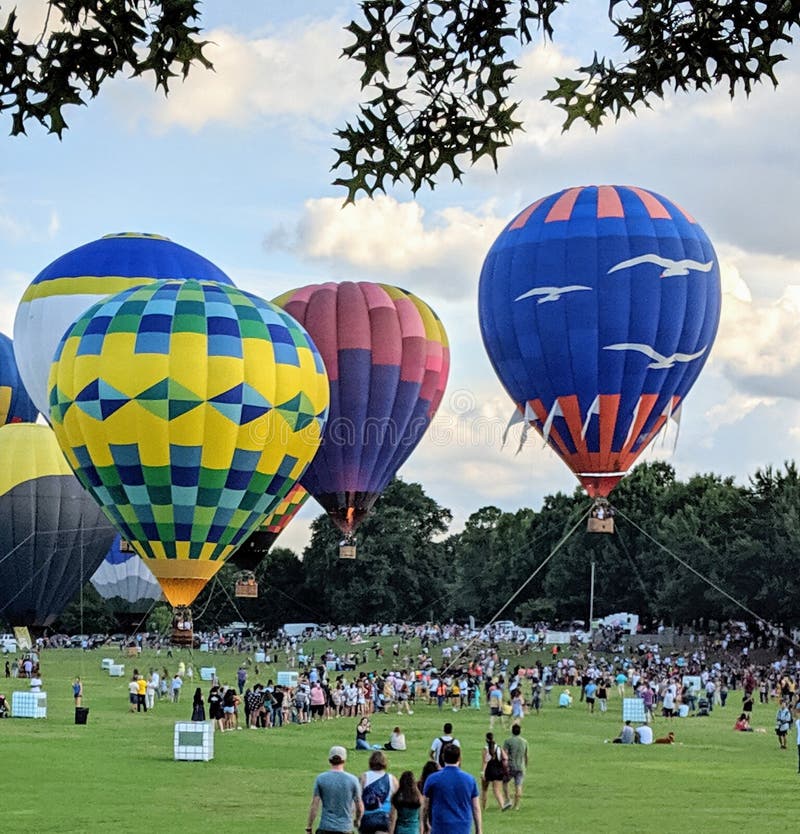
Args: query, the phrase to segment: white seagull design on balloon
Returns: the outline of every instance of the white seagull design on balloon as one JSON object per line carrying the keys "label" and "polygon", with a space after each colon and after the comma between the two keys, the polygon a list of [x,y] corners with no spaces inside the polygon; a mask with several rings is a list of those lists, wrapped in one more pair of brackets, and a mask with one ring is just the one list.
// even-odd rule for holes
{"label": "white seagull design on balloon", "polygon": [[676,353],[668,357],[655,351],[651,346],[645,344],[633,343],[620,343],[603,347],[606,350],[631,350],[640,352],[644,354],[655,361],[651,362],[647,367],[653,369],[668,369],[673,367],[676,362],[683,363],[689,362],[700,357],[706,352],[707,345],[697,352],[692,354]]}
{"label": "white seagull design on balloon", "polygon": [[653,264],[663,267],[660,277],[686,276],[690,271],[709,272],[713,266],[713,260],[705,263],[688,259],[674,260],[662,257],[656,254],[645,254],[621,262],[609,269],[608,274],[627,268],[645,264]]}
{"label": "white seagull design on balloon", "polygon": [[516,302],[531,297],[543,296],[538,299],[538,304],[560,300],[561,295],[577,291],[591,290],[591,287],[583,285],[568,285],[560,287],[551,286],[549,287],[537,287],[515,298]]}

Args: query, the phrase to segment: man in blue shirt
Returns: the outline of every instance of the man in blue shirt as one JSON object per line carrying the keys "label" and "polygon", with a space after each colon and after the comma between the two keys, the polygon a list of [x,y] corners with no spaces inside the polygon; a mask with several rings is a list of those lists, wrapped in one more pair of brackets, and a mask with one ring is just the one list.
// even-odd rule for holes
{"label": "man in blue shirt", "polygon": [[344,771],[347,752],[344,747],[335,746],[330,749],[329,756],[330,770],[317,776],[314,785],[312,801],[309,810],[306,832],[311,832],[317,815],[321,810],[320,820],[317,834],[351,834],[354,825],[358,827],[364,810],[361,798],[361,788],[359,780],[354,776]]}
{"label": "man in blue shirt", "polygon": [[425,783],[422,811],[423,827],[424,834],[469,834],[473,823],[475,834],[482,834],[482,821],[478,787],[475,778],[460,769],[461,749],[454,745],[446,745],[443,752],[444,768],[430,776]]}

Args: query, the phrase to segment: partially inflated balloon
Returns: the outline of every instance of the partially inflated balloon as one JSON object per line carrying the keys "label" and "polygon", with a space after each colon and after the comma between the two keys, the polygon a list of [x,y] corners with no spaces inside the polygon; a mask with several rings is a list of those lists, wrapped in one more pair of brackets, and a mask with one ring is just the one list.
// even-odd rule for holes
{"label": "partially inflated balloon", "polygon": [[105,600],[115,614],[143,614],[150,610],[154,602],[162,599],[162,592],[157,580],[142,559],[134,552],[121,550],[121,537],[117,536],[100,566],[91,578],[92,585]]}
{"label": "partially inflated balloon", "polygon": [[494,243],[482,268],[479,293],[480,324],[487,352],[500,379],[519,410],[577,476],[591,496],[606,496],[671,416],[675,416],[709,356],[719,322],[721,299],[719,266],[712,244],[698,223],[677,205],[654,193],[635,187],[595,186],[568,189],[535,202],[514,218]]}
{"label": "partially inflated balloon", "polygon": [[13,625],[44,627],[52,623],[97,568],[113,541],[115,530],[69,468],[52,430],[48,426],[19,423],[0,427],[0,600],[0,616]]}
{"label": "partially inflated balloon", "polygon": [[440,320],[425,302],[405,290],[383,284],[346,282],[307,286],[282,295],[274,301],[304,325],[321,351],[329,375],[331,394],[330,417],[321,449],[301,481],[344,533],[351,533],[422,438],[442,398],[449,370],[449,350],[445,330]]}
{"label": "partially inflated balloon", "polygon": [[296,484],[259,526],[232,556],[230,560],[236,566],[247,571],[254,571],[283,531],[288,525],[308,498],[309,494],[300,484]]}
{"label": "partially inflated balloon", "polygon": [[35,422],[37,415],[37,411],[24,387],[16,364],[12,341],[4,334],[0,332],[0,427],[6,423],[27,422]]}
{"label": "partially inflated balloon", "polygon": [[77,248],[60,257],[39,273],[23,294],[14,322],[14,346],[21,377],[34,403],[46,417],[49,413],[47,382],[51,363],[59,341],[73,321],[93,304],[127,288],[148,284],[160,279],[192,279],[232,284],[230,278],[210,261],[189,249],[157,235],[124,233],[107,236]]}
{"label": "partially inflated balloon", "polygon": [[231,553],[290,490],[316,451],[324,428],[328,402],[328,383],[321,357],[304,329],[278,307],[234,288],[213,283],[164,281],[125,291],[91,308],[77,320],[60,343],[51,372],[50,415],[58,440],[81,482],[90,490],[122,534],[146,560],[172,605],[188,605]]}

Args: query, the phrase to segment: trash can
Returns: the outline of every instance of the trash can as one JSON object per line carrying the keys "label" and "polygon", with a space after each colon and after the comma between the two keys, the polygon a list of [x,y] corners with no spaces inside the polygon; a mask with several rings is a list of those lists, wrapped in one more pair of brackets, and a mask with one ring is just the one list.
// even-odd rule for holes
{"label": "trash can", "polygon": [[86,725],[88,717],[89,711],[89,707],[75,707],[75,725]]}

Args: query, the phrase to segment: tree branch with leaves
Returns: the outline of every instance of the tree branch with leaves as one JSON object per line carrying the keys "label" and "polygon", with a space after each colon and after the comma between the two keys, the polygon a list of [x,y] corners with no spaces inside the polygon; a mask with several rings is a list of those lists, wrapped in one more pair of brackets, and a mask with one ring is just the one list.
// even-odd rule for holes
{"label": "tree branch with leaves", "polygon": [[69,105],[82,105],[99,94],[103,82],[124,72],[138,77],[152,72],[156,87],[167,93],[171,80],[179,75],[185,77],[194,64],[212,67],[202,52],[207,43],[199,38],[199,0],[51,0],[42,4],[42,33],[34,40],[26,40],[20,33],[16,11],[12,7],[0,32],[0,112],[11,115],[11,135],[24,134],[28,121],[38,122],[60,137],[67,126],[62,110]]}
{"label": "tree branch with leaves", "polygon": [[[361,192],[371,196],[390,185],[405,182],[415,194],[423,185],[432,188],[444,170],[460,181],[465,167],[488,157],[497,169],[498,151],[510,145],[522,126],[510,93],[518,63],[508,57],[512,46],[530,44],[532,27],[552,41],[554,34],[553,15],[568,0],[365,0],[360,4],[362,17],[345,28],[355,39],[343,53],[363,66],[361,82],[366,97],[356,118],[335,134],[342,142],[334,168],[343,172],[334,182],[346,188],[349,203]],[[759,3],[745,0],[610,0],[608,17],[624,58],[616,62],[597,55],[571,77],[555,78],[555,86],[543,96],[565,112],[564,130],[581,120],[596,130],[607,117],[616,119],[663,96],[668,91],[706,91],[718,85],[726,85],[731,96],[740,90],[747,94],[762,80],[777,85],[776,66],[787,57],[782,51],[800,20],[800,0],[778,0]]]}

